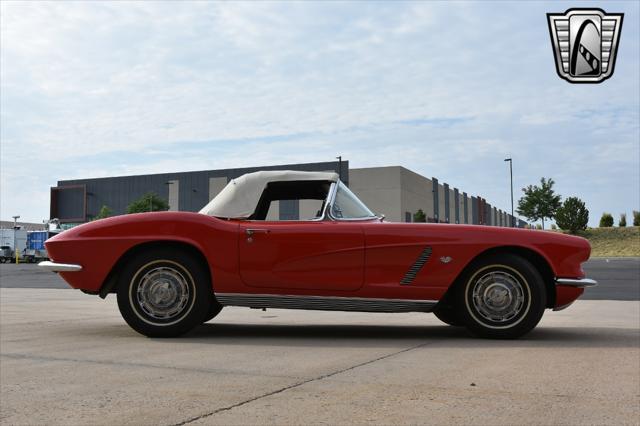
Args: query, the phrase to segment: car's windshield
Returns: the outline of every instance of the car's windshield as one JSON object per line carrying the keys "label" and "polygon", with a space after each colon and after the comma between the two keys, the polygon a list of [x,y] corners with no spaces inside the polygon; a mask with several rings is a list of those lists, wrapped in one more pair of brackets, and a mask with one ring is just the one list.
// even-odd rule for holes
{"label": "car's windshield", "polygon": [[331,209],[331,216],[337,219],[363,219],[375,217],[375,214],[368,209],[341,181],[338,184],[337,190]]}

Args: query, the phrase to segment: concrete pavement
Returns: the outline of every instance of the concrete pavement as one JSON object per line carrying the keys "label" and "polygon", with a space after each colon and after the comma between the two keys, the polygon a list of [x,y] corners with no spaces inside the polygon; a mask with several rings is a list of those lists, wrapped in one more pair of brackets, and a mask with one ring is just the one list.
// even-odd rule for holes
{"label": "concrete pavement", "polygon": [[561,313],[547,311],[539,327],[523,339],[512,341],[481,340],[469,337],[463,329],[445,326],[430,314],[378,314],[225,308],[221,315],[184,338],[163,340],[145,338],[132,331],[121,319],[113,296],[104,301],[72,290],[0,289],[0,423],[5,424],[301,424],[371,423],[376,424],[637,424],[640,405],[640,304],[636,301],[580,301]]}

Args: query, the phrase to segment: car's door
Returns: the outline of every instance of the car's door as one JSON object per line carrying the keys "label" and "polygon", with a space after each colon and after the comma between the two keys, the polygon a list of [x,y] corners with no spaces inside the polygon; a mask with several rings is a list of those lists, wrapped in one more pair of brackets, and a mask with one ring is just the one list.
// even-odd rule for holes
{"label": "car's door", "polygon": [[351,291],[359,289],[363,285],[364,267],[364,236],[361,224],[347,222],[325,221],[310,221],[248,221],[240,223],[239,232],[239,265],[241,278],[247,286],[277,289],[303,289],[341,291]]}

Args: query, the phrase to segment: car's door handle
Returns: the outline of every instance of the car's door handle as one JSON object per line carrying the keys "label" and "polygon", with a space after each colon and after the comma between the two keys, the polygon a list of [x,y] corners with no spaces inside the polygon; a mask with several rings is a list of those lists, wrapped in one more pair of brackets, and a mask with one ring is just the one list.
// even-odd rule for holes
{"label": "car's door handle", "polygon": [[251,228],[247,228],[245,232],[248,238],[252,237],[254,234],[259,233],[269,233],[270,231],[269,229]]}

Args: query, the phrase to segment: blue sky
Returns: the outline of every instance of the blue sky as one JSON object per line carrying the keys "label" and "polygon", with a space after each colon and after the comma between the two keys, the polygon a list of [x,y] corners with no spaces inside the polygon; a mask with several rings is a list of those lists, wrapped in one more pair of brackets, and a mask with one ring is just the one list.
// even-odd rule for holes
{"label": "blue sky", "polygon": [[[479,194],[501,209],[510,208],[507,157],[513,157],[516,200],[522,187],[552,176],[561,195],[582,197],[591,213],[590,224],[595,226],[603,210],[617,215],[640,209],[640,69],[639,2],[478,2],[285,2],[130,2],[1,2],[0,67],[1,173],[0,217],[5,220],[15,214],[34,222],[48,217],[50,188],[60,179],[195,170],[333,160],[339,154],[355,167],[401,165],[429,177],[433,176],[471,194]],[[599,85],[572,85],[557,77],[545,14],[580,6],[602,7],[608,12],[625,12],[614,77]]]}

